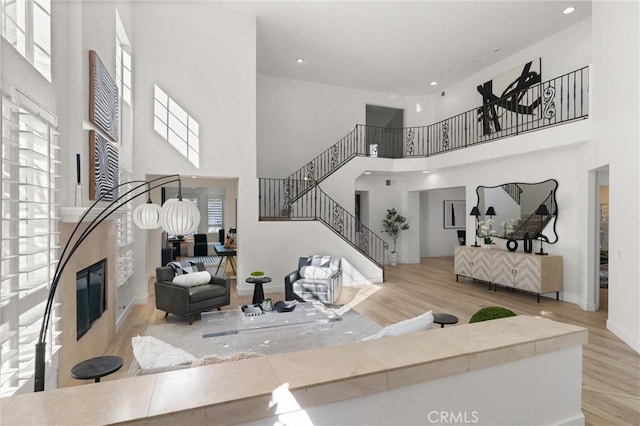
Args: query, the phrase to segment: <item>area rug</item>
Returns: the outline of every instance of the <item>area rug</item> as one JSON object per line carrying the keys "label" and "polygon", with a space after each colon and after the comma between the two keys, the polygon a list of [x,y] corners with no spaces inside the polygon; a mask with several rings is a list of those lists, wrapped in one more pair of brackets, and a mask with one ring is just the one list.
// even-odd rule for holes
{"label": "area rug", "polygon": [[153,325],[148,327],[143,334],[155,337],[192,354],[198,359],[210,355],[226,356],[239,352],[256,352],[266,355],[329,346],[334,346],[361,340],[365,337],[377,333],[381,328],[378,324],[352,310],[346,310],[342,315],[340,321],[323,324],[309,324],[296,326],[246,331],[231,335],[203,338],[206,331],[206,323],[199,320],[188,326],[188,318],[184,321]]}

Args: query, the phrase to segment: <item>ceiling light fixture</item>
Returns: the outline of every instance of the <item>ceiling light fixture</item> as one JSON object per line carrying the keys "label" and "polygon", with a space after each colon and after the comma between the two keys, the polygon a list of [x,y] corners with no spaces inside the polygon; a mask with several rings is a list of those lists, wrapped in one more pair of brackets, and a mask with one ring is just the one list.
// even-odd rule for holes
{"label": "ceiling light fixture", "polygon": [[438,83],[435,81],[433,81],[429,84],[432,86],[436,86]]}
{"label": "ceiling light fixture", "polygon": [[498,52],[502,49],[498,47],[497,47],[493,49],[493,52]]}
{"label": "ceiling light fixture", "polygon": [[430,173],[430,171],[429,170],[425,170],[421,173],[426,174]]}
{"label": "ceiling light fixture", "polygon": [[372,173],[369,171],[365,171],[364,173],[365,175],[369,175]]}
{"label": "ceiling light fixture", "polygon": [[575,7],[568,7],[563,10],[563,14],[567,15],[573,13],[575,11]]}
{"label": "ceiling light fixture", "polygon": [[305,61],[305,59],[301,57],[300,57],[296,59],[296,62],[299,63],[304,63]]}

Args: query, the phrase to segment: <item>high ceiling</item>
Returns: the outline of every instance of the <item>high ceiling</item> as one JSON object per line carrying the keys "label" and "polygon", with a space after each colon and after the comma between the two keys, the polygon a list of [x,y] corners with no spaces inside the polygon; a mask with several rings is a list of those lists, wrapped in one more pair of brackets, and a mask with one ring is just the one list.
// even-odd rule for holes
{"label": "high ceiling", "polygon": [[[591,1],[448,1],[381,1],[373,2],[351,1],[332,2],[328,1],[264,1],[227,4],[230,8],[257,15],[257,63],[258,73],[373,91],[410,95],[434,93],[524,48],[580,21],[591,15]],[[562,13],[567,6],[575,6],[575,12],[567,15]],[[438,81],[438,86],[431,86],[430,81]],[[296,58],[304,58],[305,62],[297,63]]]}

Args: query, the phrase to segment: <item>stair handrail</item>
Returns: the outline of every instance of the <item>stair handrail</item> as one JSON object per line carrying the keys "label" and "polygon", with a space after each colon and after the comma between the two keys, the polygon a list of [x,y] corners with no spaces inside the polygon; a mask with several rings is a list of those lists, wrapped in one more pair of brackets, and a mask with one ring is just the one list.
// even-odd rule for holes
{"label": "stair handrail", "polygon": [[521,202],[521,195],[523,191],[519,184],[515,183],[510,183],[506,184],[502,184],[501,187],[519,206]]}
{"label": "stair handrail", "polygon": [[535,212],[529,215],[526,220],[519,225],[510,235],[518,235],[518,232],[523,231],[528,225],[530,223],[536,224],[535,233],[534,231],[530,238],[538,238],[541,233],[546,225],[551,219],[551,217],[557,215],[557,206],[554,195],[552,190],[550,193],[541,204],[545,204],[550,214],[545,218],[538,215],[537,216]]}
{"label": "stair handrail", "polygon": [[[317,183],[321,182],[353,158],[370,155],[367,151],[368,139],[367,129],[385,129],[402,133],[402,156],[388,158],[403,158],[428,157],[507,137],[524,133],[559,124],[589,117],[588,91],[589,87],[589,65],[534,85],[520,91],[426,126],[416,126],[396,128],[389,128],[359,124],[345,136],[287,177],[291,179],[308,181],[306,187],[300,187],[300,193],[292,195],[294,199],[312,188]],[[505,127],[481,136],[477,128],[486,126],[486,116],[482,113],[497,107],[507,108],[517,100],[530,100],[534,98],[539,101],[536,116],[530,121],[525,114],[504,114]],[[484,123],[478,127],[479,122]]]}

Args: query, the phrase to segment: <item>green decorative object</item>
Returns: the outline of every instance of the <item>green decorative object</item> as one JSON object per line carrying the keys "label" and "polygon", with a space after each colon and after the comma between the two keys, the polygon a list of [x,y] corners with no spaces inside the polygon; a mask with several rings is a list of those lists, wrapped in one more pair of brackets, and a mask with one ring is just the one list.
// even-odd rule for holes
{"label": "green decorative object", "polygon": [[489,306],[479,310],[473,315],[469,321],[469,323],[472,323],[490,320],[514,316],[517,316],[517,314],[507,308],[495,306]]}
{"label": "green decorative object", "polygon": [[254,271],[250,273],[250,276],[255,277],[260,277],[265,275],[265,273],[261,271]]}

